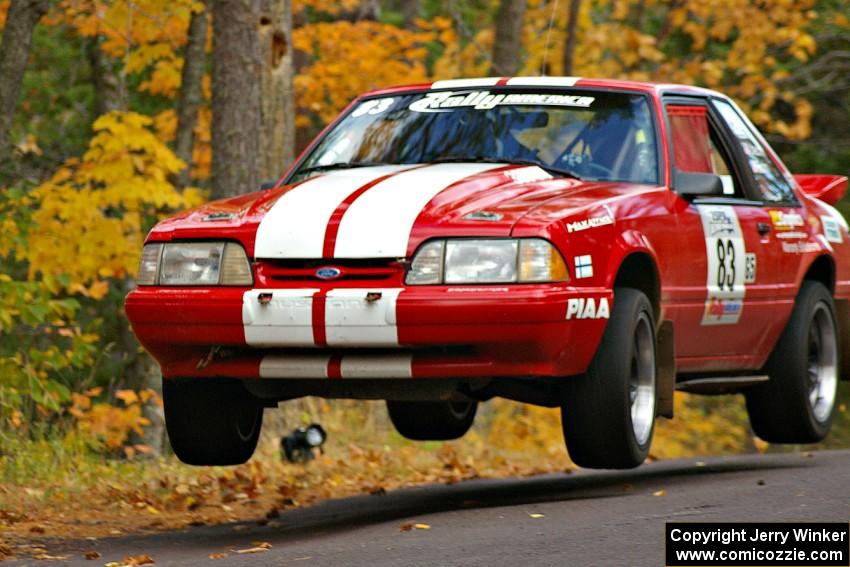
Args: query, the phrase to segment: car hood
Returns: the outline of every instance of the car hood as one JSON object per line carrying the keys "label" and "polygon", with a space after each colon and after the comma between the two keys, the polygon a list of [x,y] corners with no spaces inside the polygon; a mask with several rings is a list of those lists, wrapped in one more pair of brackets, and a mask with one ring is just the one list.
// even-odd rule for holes
{"label": "car hood", "polygon": [[207,238],[231,238],[241,241],[250,255],[259,258],[313,259],[320,258],[400,258],[409,256],[423,240],[443,236],[509,236],[516,223],[546,224],[595,205],[635,186],[554,177],[539,167],[531,166],[482,163],[446,163],[444,164],[377,166],[334,171],[283,187],[213,202],[163,221],[152,232],[150,240],[163,240]]}

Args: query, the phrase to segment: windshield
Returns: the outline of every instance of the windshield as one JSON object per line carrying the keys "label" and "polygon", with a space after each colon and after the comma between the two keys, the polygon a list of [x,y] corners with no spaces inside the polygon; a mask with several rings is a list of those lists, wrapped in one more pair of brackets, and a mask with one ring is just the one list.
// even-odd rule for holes
{"label": "windshield", "polygon": [[486,161],[510,163],[536,163],[552,172],[589,179],[658,184],[658,164],[652,116],[646,96],[614,92],[571,90],[558,92],[523,89],[464,89],[397,95],[363,100],[326,135],[303,162],[290,180],[295,181],[333,169],[389,164],[419,164],[446,161]]}

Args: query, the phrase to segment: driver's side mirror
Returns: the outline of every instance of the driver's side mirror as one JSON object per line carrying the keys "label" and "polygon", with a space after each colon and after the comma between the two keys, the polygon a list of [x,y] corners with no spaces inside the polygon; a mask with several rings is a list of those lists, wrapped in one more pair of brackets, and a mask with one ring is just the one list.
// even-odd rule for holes
{"label": "driver's side mirror", "polygon": [[706,173],[686,172],[676,171],[674,190],[680,195],[684,197],[710,196],[721,196],[724,194],[722,181],[720,177],[714,174]]}

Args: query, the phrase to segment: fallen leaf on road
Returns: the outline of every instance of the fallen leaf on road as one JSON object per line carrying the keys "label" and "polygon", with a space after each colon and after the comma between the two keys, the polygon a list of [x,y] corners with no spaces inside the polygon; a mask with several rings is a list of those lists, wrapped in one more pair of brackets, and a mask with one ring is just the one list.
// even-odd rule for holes
{"label": "fallen leaf on road", "polygon": [[229,555],[226,553],[220,552],[218,553],[212,553],[208,555],[208,558],[213,560],[220,559],[227,557]]}
{"label": "fallen leaf on road", "polygon": [[55,556],[45,553],[40,553],[33,556],[34,559],[39,560],[54,561],[63,560],[67,560],[69,556]]}
{"label": "fallen leaf on road", "polygon": [[666,495],[666,491],[662,489],[663,490],[659,490],[653,493],[653,496],[662,497]]}
{"label": "fallen leaf on road", "polygon": [[236,550],[235,553],[240,554],[248,554],[259,553],[267,551],[273,546],[267,542],[254,542],[254,547],[249,548],[245,549]]}
{"label": "fallen leaf on road", "polygon": [[101,555],[100,553],[94,550],[92,550],[85,552],[84,557],[84,558],[88,560],[93,560],[98,559],[102,556]]}
{"label": "fallen leaf on road", "polygon": [[142,554],[134,556],[129,556],[125,557],[119,565],[123,567],[136,567],[142,565],[146,565],[155,564],[155,560],[150,556],[146,554]]}
{"label": "fallen leaf on road", "polygon": [[432,528],[429,524],[421,523],[417,523],[413,526],[417,529],[424,530],[428,530]]}
{"label": "fallen leaf on road", "polygon": [[406,523],[404,524],[403,524],[399,527],[400,531],[410,531],[414,528],[412,523]]}
{"label": "fallen leaf on road", "polygon": [[529,517],[534,519],[541,518],[545,517],[545,515],[541,513],[528,513],[528,515]]}

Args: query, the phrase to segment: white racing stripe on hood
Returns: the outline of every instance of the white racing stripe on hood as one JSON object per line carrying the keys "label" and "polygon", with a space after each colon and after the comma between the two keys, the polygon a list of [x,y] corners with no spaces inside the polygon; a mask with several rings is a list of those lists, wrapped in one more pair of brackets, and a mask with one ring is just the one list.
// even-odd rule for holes
{"label": "white racing stripe on hood", "polygon": [[334,211],[350,195],[365,185],[382,176],[411,167],[400,165],[349,169],[330,172],[305,181],[279,198],[262,220],[257,230],[254,256],[258,258],[321,258],[326,228]]}
{"label": "white racing stripe on hood", "polygon": [[502,164],[459,164],[437,164],[400,173],[380,183],[367,191],[352,203],[342,218],[337,236],[334,256],[338,258],[373,258],[390,257],[397,258],[406,256],[409,238],[415,221],[429,201],[446,188],[455,183],[478,173],[503,166]]}

